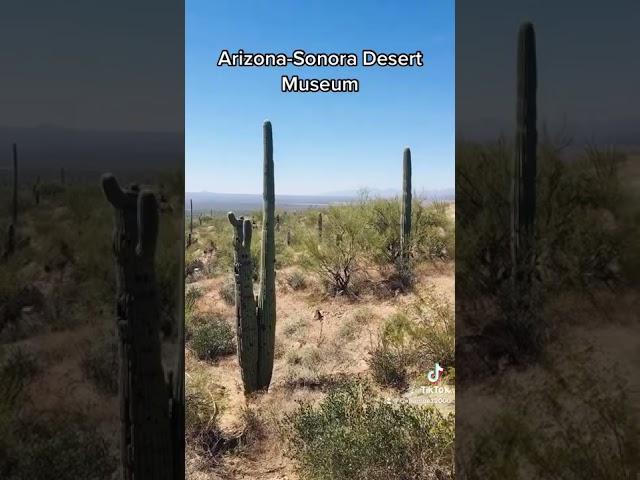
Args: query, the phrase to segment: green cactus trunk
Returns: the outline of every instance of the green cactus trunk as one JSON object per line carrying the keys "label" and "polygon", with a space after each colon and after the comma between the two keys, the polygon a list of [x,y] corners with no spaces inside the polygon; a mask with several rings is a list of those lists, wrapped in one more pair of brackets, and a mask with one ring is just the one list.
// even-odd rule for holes
{"label": "green cactus trunk", "polygon": [[276,312],[275,279],[275,203],[272,131],[270,122],[266,121],[264,125],[264,166],[262,242],[261,248],[260,284],[257,302],[253,290],[253,266],[251,256],[251,243],[252,221],[241,216],[238,220],[231,211],[227,217],[234,228],[235,278],[235,296],[238,346],[238,354],[245,394],[268,389],[272,375],[274,356]]}
{"label": "green cactus trunk", "polygon": [[291,233],[288,229],[286,239],[286,245],[289,246],[291,245]]}
{"label": "green cactus trunk", "polygon": [[265,121],[263,128],[264,144],[263,216],[262,244],[260,274],[260,285],[258,297],[258,324],[260,335],[258,373],[258,388],[267,389],[270,383],[272,375],[274,355],[276,314],[275,273],[275,200],[272,128],[270,121]]}
{"label": "green cactus trunk", "polygon": [[318,231],[318,235],[319,239],[322,239],[323,227],[323,222],[322,213],[319,213],[318,216],[317,227]]}
{"label": "green cactus trunk", "polygon": [[169,480],[173,474],[175,450],[171,434],[170,389],[166,383],[161,358],[161,347],[159,335],[159,309],[155,270],[155,254],[158,231],[158,205],[154,195],[147,191],[140,192],[136,185],[122,191],[113,175],[105,175],[102,179],[102,186],[105,196],[114,209],[115,219],[113,250],[117,268],[117,327],[119,334],[120,369],[119,378],[119,390],[121,413],[121,477],[126,480],[142,479]]}
{"label": "green cactus trunk", "polygon": [[536,198],[536,169],[537,131],[536,127],[537,115],[536,97],[537,79],[535,36],[533,25],[525,22],[520,29],[518,39],[517,78],[517,109],[516,146],[514,158],[512,182],[512,211],[511,234],[512,280],[519,290],[528,290],[531,274]]}
{"label": "green cactus trunk", "polygon": [[412,203],[411,167],[411,152],[409,148],[405,148],[403,154],[403,189],[401,211],[400,253],[400,255],[403,261],[407,260],[409,256],[410,246]]}
{"label": "green cactus trunk", "polygon": [[39,205],[40,201],[40,176],[38,176],[34,185],[33,188],[34,201],[36,205]]}

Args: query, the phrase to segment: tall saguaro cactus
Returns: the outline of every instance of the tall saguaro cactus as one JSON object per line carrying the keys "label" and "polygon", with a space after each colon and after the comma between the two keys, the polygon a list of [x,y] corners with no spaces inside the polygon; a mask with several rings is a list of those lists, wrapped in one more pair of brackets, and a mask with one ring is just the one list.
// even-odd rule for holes
{"label": "tall saguaro cactus", "polygon": [[409,252],[409,244],[411,232],[411,205],[412,201],[411,170],[411,152],[408,147],[404,149],[403,156],[403,187],[401,213],[400,251],[401,257],[404,261],[408,258]]}
{"label": "tall saguaro cactus", "polygon": [[193,202],[191,198],[190,201],[190,234],[193,234]]}
{"label": "tall saguaro cactus", "polygon": [[15,229],[17,225],[18,213],[18,161],[17,144],[13,143],[12,149],[13,157],[13,186],[12,209],[12,223]]}
{"label": "tall saguaro cactus", "polygon": [[161,359],[161,348],[159,334],[159,310],[155,268],[155,254],[158,231],[158,206],[154,194],[148,191],[140,191],[136,185],[123,190],[112,175],[106,174],[102,179],[102,186],[105,196],[114,209],[115,219],[113,246],[117,269],[117,321],[120,359],[119,388],[121,415],[121,459],[122,479],[127,480],[149,479],[158,480],[171,479],[173,474],[173,456],[175,451],[172,447],[169,388],[166,384]]}
{"label": "tall saguaro cactus", "polygon": [[227,217],[234,228],[235,276],[235,294],[238,343],[238,353],[245,393],[268,389],[272,375],[274,356],[276,312],[275,277],[275,200],[272,128],[270,121],[265,121],[263,126],[264,148],[263,215],[259,293],[256,301],[253,291],[251,249],[252,222],[242,217],[238,220],[231,211]]}
{"label": "tall saguaro cactus", "polygon": [[512,279],[525,288],[530,276],[529,268],[532,258],[536,196],[535,185],[536,177],[537,131],[536,127],[537,115],[536,95],[537,85],[537,75],[535,37],[534,29],[532,23],[526,23],[521,26],[518,37],[517,78],[517,105],[516,146],[514,158],[512,182],[512,214],[511,233]]}
{"label": "tall saguaro cactus", "polygon": [[322,237],[323,225],[323,221],[322,214],[321,211],[318,215],[318,219],[317,224],[318,236],[320,240]]}

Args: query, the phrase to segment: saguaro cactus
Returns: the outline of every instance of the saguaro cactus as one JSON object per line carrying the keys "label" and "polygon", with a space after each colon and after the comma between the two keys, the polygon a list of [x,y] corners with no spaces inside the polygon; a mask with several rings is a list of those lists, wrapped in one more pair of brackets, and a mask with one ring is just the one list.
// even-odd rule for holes
{"label": "saguaro cactus", "polygon": [[253,264],[251,254],[251,247],[252,227],[251,220],[241,217],[237,219],[231,211],[228,216],[230,222],[234,228],[234,257],[235,298],[237,333],[237,353],[245,392],[250,393],[259,389],[257,379],[259,356],[259,335],[255,297],[253,287]]}
{"label": "saguaro cactus", "polygon": [[286,240],[286,245],[289,246],[291,245],[291,234],[290,230],[287,231]]}
{"label": "saguaro cactus", "polygon": [[146,191],[140,192],[136,185],[122,190],[114,176],[108,174],[102,177],[102,186],[105,196],[114,209],[115,219],[113,246],[117,269],[117,321],[120,359],[119,388],[121,412],[121,458],[122,478],[126,480],[149,479],[172,479],[174,450],[172,446],[169,389],[165,381],[161,360],[161,348],[159,336],[159,306],[154,262],[158,230],[158,205],[153,193]]}
{"label": "saguaro cactus", "polygon": [[193,202],[191,198],[190,200],[190,234],[194,233],[193,232]]}
{"label": "saguaro cactus", "polygon": [[33,190],[34,200],[36,205],[39,205],[40,199],[40,176],[38,176],[33,186]]}
{"label": "saguaro cactus", "polygon": [[400,253],[403,260],[407,259],[409,255],[411,228],[411,206],[412,202],[411,179],[411,152],[408,147],[404,149],[403,156],[403,189],[401,211]]}
{"label": "saguaro cactus", "polygon": [[317,227],[318,231],[318,236],[321,240],[322,236],[323,226],[323,220],[321,211],[318,215]]}
{"label": "saguaro cactus", "polygon": [[15,229],[17,225],[18,215],[18,161],[17,144],[13,143],[12,149],[13,157],[13,186],[12,209],[12,223]]}
{"label": "saguaro cactus", "polygon": [[530,275],[529,267],[532,260],[533,232],[536,202],[535,194],[537,135],[536,123],[537,117],[536,92],[537,88],[537,75],[534,27],[531,23],[526,23],[521,26],[518,37],[517,78],[517,103],[516,148],[514,158],[512,182],[512,211],[511,234],[512,278],[514,282],[527,283]]}
{"label": "saguaro cactus", "polygon": [[263,218],[259,293],[256,301],[253,294],[252,267],[250,248],[252,225],[251,221],[242,217],[238,220],[231,211],[227,217],[234,228],[235,273],[236,299],[236,313],[238,329],[238,353],[245,393],[249,393],[259,390],[266,390],[270,384],[273,367],[275,339],[276,306],[275,285],[275,203],[272,129],[270,121],[265,121],[263,128],[264,146]]}

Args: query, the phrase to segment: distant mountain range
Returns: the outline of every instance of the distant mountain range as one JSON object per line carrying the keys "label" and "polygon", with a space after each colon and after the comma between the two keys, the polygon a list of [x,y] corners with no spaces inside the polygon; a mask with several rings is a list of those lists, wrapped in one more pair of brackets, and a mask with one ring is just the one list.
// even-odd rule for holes
{"label": "distant mountain range", "polygon": [[[262,208],[262,194],[234,194],[207,192],[185,192],[185,203],[187,210],[192,199],[195,212],[210,212],[219,213],[233,210],[239,214],[246,214]],[[302,210],[307,208],[324,207],[329,205],[352,202],[358,198],[359,191],[341,191],[315,195],[276,195],[276,208],[282,210]],[[423,193],[417,192],[420,197],[430,201],[454,201],[454,189],[439,190],[429,191]],[[369,190],[369,197],[376,197],[391,198],[399,195],[401,191],[392,189],[380,190]]]}

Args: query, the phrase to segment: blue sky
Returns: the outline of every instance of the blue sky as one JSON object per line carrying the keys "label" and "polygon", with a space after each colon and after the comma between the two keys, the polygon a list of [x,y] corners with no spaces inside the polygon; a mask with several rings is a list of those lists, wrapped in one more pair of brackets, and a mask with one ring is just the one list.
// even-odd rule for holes
{"label": "blue sky", "polygon": [[[455,30],[453,0],[391,1],[293,1],[186,0],[186,190],[228,193],[261,193],[262,123],[267,118],[273,125],[276,194],[318,194],[362,188],[384,189],[401,187],[402,148],[410,145],[413,156],[413,184],[416,191],[450,188],[454,185]],[[360,53],[362,49],[373,49],[379,52],[423,52],[425,65],[421,67],[393,68],[374,67],[326,68],[242,68],[216,67],[221,49],[268,53],[282,52],[289,54],[296,49],[319,53],[348,52]],[[357,78],[360,82],[360,93],[281,93],[280,78],[284,74],[306,78]]]}

